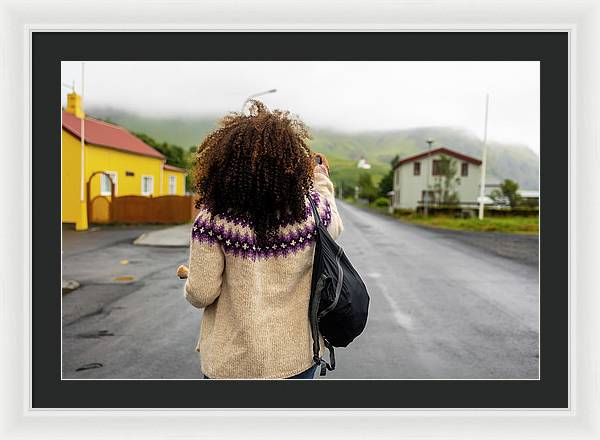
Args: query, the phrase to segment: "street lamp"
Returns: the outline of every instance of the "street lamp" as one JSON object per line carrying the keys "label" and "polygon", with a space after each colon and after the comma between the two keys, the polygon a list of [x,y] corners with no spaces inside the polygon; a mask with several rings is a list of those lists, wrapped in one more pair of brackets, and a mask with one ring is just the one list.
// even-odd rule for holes
{"label": "street lamp", "polygon": [[426,172],[426,188],[424,196],[424,214],[427,218],[428,215],[429,195],[429,175],[431,171],[431,166],[432,168],[430,157],[432,144],[435,142],[430,138],[425,141],[428,145],[428,155],[427,153],[428,161],[428,166]]}
{"label": "street lamp", "polygon": [[241,113],[243,113],[246,106],[249,101],[254,98],[260,96],[268,94],[277,92],[277,89],[271,89],[269,90],[253,94],[249,96],[246,99],[243,104],[241,108]]}

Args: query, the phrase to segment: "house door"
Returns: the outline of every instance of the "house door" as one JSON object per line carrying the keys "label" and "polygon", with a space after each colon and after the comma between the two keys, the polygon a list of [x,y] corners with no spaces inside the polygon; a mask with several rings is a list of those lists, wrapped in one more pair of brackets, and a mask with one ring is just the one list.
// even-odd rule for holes
{"label": "house door", "polygon": [[[435,203],[435,195],[434,191],[428,191],[424,190],[422,191],[421,200],[424,204],[425,203],[426,199],[428,204],[432,204]],[[427,200],[426,198],[427,196]]]}
{"label": "house door", "polygon": [[111,222],[111,201],[107,197],[103,196],[96,196],[90,201],[89,206],[89,213],[88,222],[91,224],[103,224]]}

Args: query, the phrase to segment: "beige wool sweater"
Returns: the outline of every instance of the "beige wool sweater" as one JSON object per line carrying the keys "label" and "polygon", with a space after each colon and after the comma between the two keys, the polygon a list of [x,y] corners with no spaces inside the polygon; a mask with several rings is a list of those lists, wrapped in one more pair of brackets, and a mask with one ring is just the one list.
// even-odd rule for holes
{"label": "beige wool sweater", "polygon": [[[193,223],[188,276],[184,290],[185,298],[195,307],[204,308],[199,339],[196,350],[200,352],[202,372],[211,379],[228,378],[259,378],[270,379],[291,377],[312,367],[312,338],[308,315],[313,260],[315,244],[314,237],[315,224],[308,199],[305,221],[292,224],[282,221],[277,240],[265,248],[257,247],[252,227],[243,219],[211,214],[208,210],[202,209]],[[317,205],[321,220],[335,239],[341,234],[343,227],[336,207],[332,182],[324,175],[316,172],[311,196]]]}

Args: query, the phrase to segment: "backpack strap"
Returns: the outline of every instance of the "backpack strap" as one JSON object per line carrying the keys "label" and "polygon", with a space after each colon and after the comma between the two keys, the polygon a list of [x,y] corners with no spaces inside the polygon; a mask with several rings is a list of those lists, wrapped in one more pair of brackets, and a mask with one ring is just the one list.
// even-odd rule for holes
{"label": "backpack strap", "polygon": [[323,287],[323,284],[325,280],[325,277],[321,277],[317,281],[313,298],[311,298],[311,306],[309,316],[310,323],[313,340],[313,361],[317,364],[321,364],[321,359],[319,355],[320,349],[320,344],[318,322],[318,306],[320,299],[320,293]]}
{"label": "backpack strap", "polygon": [[[318,303],[320,300],[320,293],[326,278],[324,277],[320,277],[317,282],[315,288],[315,298],[312,298],[312,307],[309,315],[313,340],[313,360],[315,364],[320,365],[320,376],[325,376],[327,371],[327,370],[332,371],[335,369],[335,356],[333,346],[324,338],[325,347],[328,349],[330,358],[330,363],[326,362],[319,354],[320,350],[320,346],[318,322],[317,314],[318,310]],[[314,232],[318,234],[318,228],[321,224],[321,221],[319,213],[313,198],[309,195],[309,201],[311,205],[313,215],[316,227]]]}
{"label": "backpack strap", "polygon": [[316,227],[320,226],[321,222],[320,215],[319,215],[317,207],[312,197],[312,195],[309,195],[309,200],[312,210],[313,217],[315,222]]}
{"label": "backpack strap", "polygon": [[327,370],[331,371],[335,370],[335,358],[334,349],[332,345],[326,340],[324,338],[325,345],[329,352],[330,359],[330,363],[327,363],[324,359],[320,358],[319,359],[320,364],[321,368],[320,372],[320,376],[325,376],[327,371]]}

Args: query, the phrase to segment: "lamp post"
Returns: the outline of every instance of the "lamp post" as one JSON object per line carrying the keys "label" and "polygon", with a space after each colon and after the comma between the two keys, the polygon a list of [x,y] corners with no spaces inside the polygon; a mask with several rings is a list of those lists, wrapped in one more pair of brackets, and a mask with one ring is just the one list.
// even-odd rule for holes
{"label": "lamp post", "polygon": [[428,160],[428,166],[426,172],[426,188],[424,196],[424,214],[427,218],[428,214],[429,196],[429,176],[432,167],[430,157],[432,144],[435,142],[430,138],[425,141],[428,145],[428,152],[427,156]]}
{"label": "lamp post", "polygon": [[253,94],[247,97],[243,104],[242,105],[241,109],[241,113],[243,113],[248,102],[252,99],[256,97],[260,96],[277,92],[277,89],[271,89],[269,90]]}

